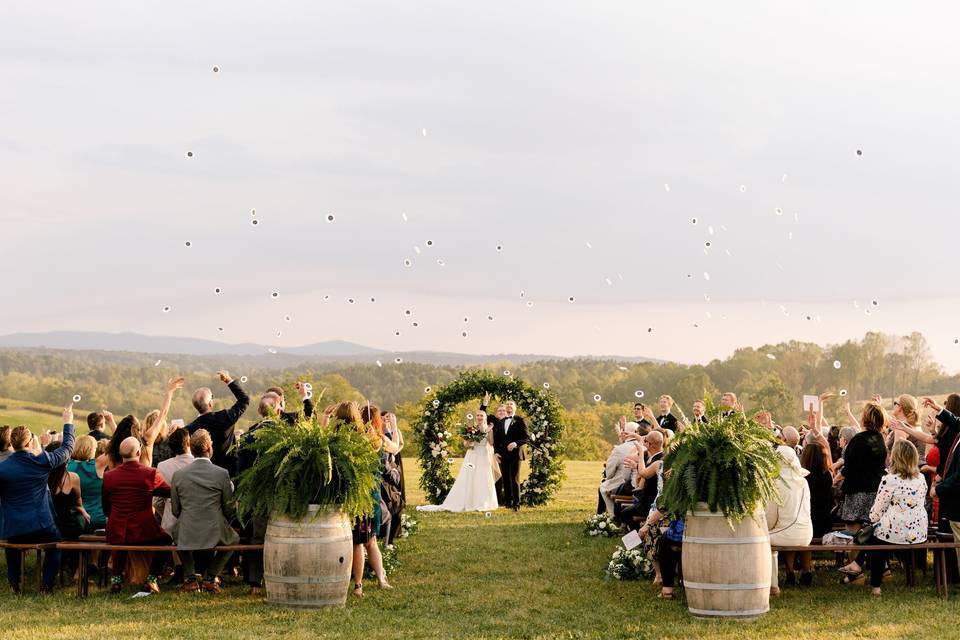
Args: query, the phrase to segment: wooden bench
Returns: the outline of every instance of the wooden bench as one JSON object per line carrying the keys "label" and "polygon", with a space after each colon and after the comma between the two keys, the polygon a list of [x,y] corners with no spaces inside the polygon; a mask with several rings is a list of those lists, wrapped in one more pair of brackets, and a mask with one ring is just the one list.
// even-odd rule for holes
{"label": "wooden bench", "polygon": [[948,597],[949,577],[949,572],[946,561],[946,553],[948,549],[960,550],[960,542],[953,542],[927,542],[916,544],[883,544],[879,545],[839,544],[825,545],[821,544],[781,546],[771,546],[772,551],[807,552],[830,552],[837,553],[867,551],[910,552],[905,568],[908,586],[914,587],[916,583],[912,551],[932,551],[934,556],[934,570],[937,595],[944,598]]}
{"label": "wooden bench", "polygon": [[11,543],[4,541],[0,541],[0,548],[13,550],[21,552],[20,577],[19,583],[22,587],[25,583],[25,577],[26,557],[28,552],[32,551],[36,551],[37,561],[37,585],[38,593],[42,588],[42,553],[47,550],[57,547],[57,543]]}
{"label": "wooden bench", "polygon": [[[175,545],[112,545],[105,542],[93,541],[70,541],[54,545],[62,551],[72,551],[80,553],[80,558],[77,585],[77,596],[83,598],[89,596],[89,578],[88,574],[89,558],[91,552],[98,551],[107,553],[115,551],[139,551],[166,552],[170,553],[178,551]],[[254,551],[263,551],[263,544],[235,544],[216,546],[213,551],[233,552]]]}

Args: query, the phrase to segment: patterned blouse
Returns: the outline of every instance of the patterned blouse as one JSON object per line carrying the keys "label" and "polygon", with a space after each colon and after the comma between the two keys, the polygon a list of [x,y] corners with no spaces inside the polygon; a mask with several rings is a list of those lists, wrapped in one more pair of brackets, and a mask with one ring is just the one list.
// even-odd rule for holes
{"label": "patterned blouse", "polygon": [[928,519],[925,507],[925,499],[927,487],[924,477],[920,473],[911,480],[889,472],[883,478],[878,489],[876,498],[870,512],[870,522],[877,523],[873,533],[878,539],[895,544],[908,544],[921,543],[926,540]]}

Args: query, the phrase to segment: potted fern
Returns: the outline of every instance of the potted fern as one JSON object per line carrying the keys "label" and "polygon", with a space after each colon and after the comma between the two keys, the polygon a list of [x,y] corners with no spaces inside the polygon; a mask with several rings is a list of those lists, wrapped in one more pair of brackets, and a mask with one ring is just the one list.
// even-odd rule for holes
{"label": "potted fern", "polygon": [[245,444],[256,456],[255,462],[239,476],[237,494],[237,509],[239,517],[268,518],[264,547],[264,579],[267,601],[303,609],[345,605],[350,576],[352,552],[352,526],[354,517],[371,514],[381,456],[355,428],[337,423],[323,426],[315,419],[300,418],[293,427],[274,416],[252,433],[252,441]]}
{"label": "potted fern", "polygon": [[682,557],[685,591],[690,612],[699,617],[754,618],[768,611],[771,571],[771,552],[763,510],[769,501],[779,499],[776,483],[781,461],[775,449],[777,442],[771,430],[748,418],[742,411],[724,413],[708,405],[707,421],[689,426],[676,436],[664,460],[664,486],[660,504],[663,512],[685,518]]}

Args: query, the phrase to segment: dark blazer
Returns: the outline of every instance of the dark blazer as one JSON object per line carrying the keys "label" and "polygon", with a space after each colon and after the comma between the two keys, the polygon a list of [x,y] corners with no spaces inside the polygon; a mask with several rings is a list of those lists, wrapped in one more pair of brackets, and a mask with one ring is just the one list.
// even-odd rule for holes
{"label": "dark blazer", "polygon": [[[936,493],[940,499],[940,516],[954,522],[960,521],[960,447],[954,450],[959,435],[953,442],[941,449],[941,459],[944,465],[942,480],[936,484],[935,489]],[[944,410],[936,417],[944,426],[956,428],[957,424],[960,420],[949,411]],[[953,450],[953,457],[949,455]]]}
{"label": "dark blazer", "polygon": [[[501,420],[497,420],[493,423],[494,433],[494,452],[504,458],[514,458],[524,460],[523,445],[528,443],[529,437],[524,418],[515,415],[511,418],[505,418]],[[517,447],[512,451],[506,450],[510,443],[516,443]],[[509,420],[509,427],[505,429],[505,425]]]}
{"label": "dark blazer", "polygon": [[51,470],[67,462],[74,447],[75,438],[73,424],[65,424],[63,430],[63,444],[56,450],[35,455],[28,451],[16,451],[0,464],[0,508],[2,512],[0,538],[9,538],[55,527],[52,499],[47,482]]}
{"label": "dark blazer", "polygon": [[102,504],[104,513],[107,517],[106,536],[108,544],[123,544],[145,542],[169,538],[156,521],[153,510],[153,496],[170,497],[170,488],[156,469],[143,465],[138,460],[129,460],[104,475],[102,491]]}
{"label": "dark blazer", "polygon": [[[281,414],[284,422],[291,425],[295,424],[300,415],[300,412],[292,411],[294,412],[285,412]],[[303,413],[306,418],[310,418],[312,416],[314,407],[312,399],[307,398],[303,400]]]}
{"label": "dark blazer", "polygon": [[844,453],[844,464],[842,472],[844,479],[842,488],[845,495],[851,495],[857,493],[876,493],[885,472],[886,457],[887,453],[883,436],[879,433],[874,431],[862,431],[855,435],[848,444]]}
{"label": "dark blazer", "polygon": [[668,413],[657,417],[657,423],[661,428],[668,429],[675,432],[677,429],[677,419],[672,413]]}
{"label": "dark blazer", "polygon": [[186,427],[191,435],[200,429],[205,429],[210,433],[214,448],[211,460],[216,465],[226,469],[233,477],[237,471],[237,462],[235,428],[237,422],[249,405],[249,397],[235,379],[228,386],[236,399],[235,405],[227,409],[200,415]]}
{"label": "dark blazer", "polygon": [[250,468],[255,464],[257,457],[256,453],[250,445],[255,442],[255,434],[261,427],[274,424],[271,420],[264,420],[252,426],[244,435],[238,451],[238,475]]}
{"label": "dark blazer", "polygon": [[233,485],[226,470],[213,464],[206,458],[196,458],[194,462],[175,472],[171,489],[171,509],[177,520],[171,532],[179,550],[209,550],[220,544],[236,544],[240,537],[230,526],[228,519],[233,514]]}

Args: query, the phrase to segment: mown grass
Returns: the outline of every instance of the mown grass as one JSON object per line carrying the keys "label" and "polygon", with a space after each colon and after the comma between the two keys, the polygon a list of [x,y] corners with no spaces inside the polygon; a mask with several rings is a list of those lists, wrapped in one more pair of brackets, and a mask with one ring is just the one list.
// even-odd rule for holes
{"label": "mown grass", "polygon": [[[585,537],[581,522],[595,510],[600,463],[571,462],[561,493],[550,506],[513,513],[502,510],[487,519],[481,514],[416,514],[422,529],[400,545],[401,568],[392,579],[396,589],[385,593],[368,584],[366,597],[338,611],[294,611],[276,608],[246,596],[242,585],[232,585],[217,597],[198,597],[166,592],[157,597],[134,600],[93,591],[89,600],[78,600],[68,588],[50,598],[0,596],[0,627],[3,639],[78,638],[340,638],[356,640],[379,638],[697,638],[810,640],[824,638],[958,638],[955,600],[937,600],[930,576],[917,589],[907,590],[900,574],[879,600],[870,596],[866,587],[842,588],[827,562],[819,569],[813,588],[787,589],[765,617],[753,623],[697,621],[687,614],[683,600],[666,602],[655,599],[656,588],[647,583],[619,583],[604,578],[603,569],[618,541]],[[408,475],[411,503],[421,501],[414,468]]]}

